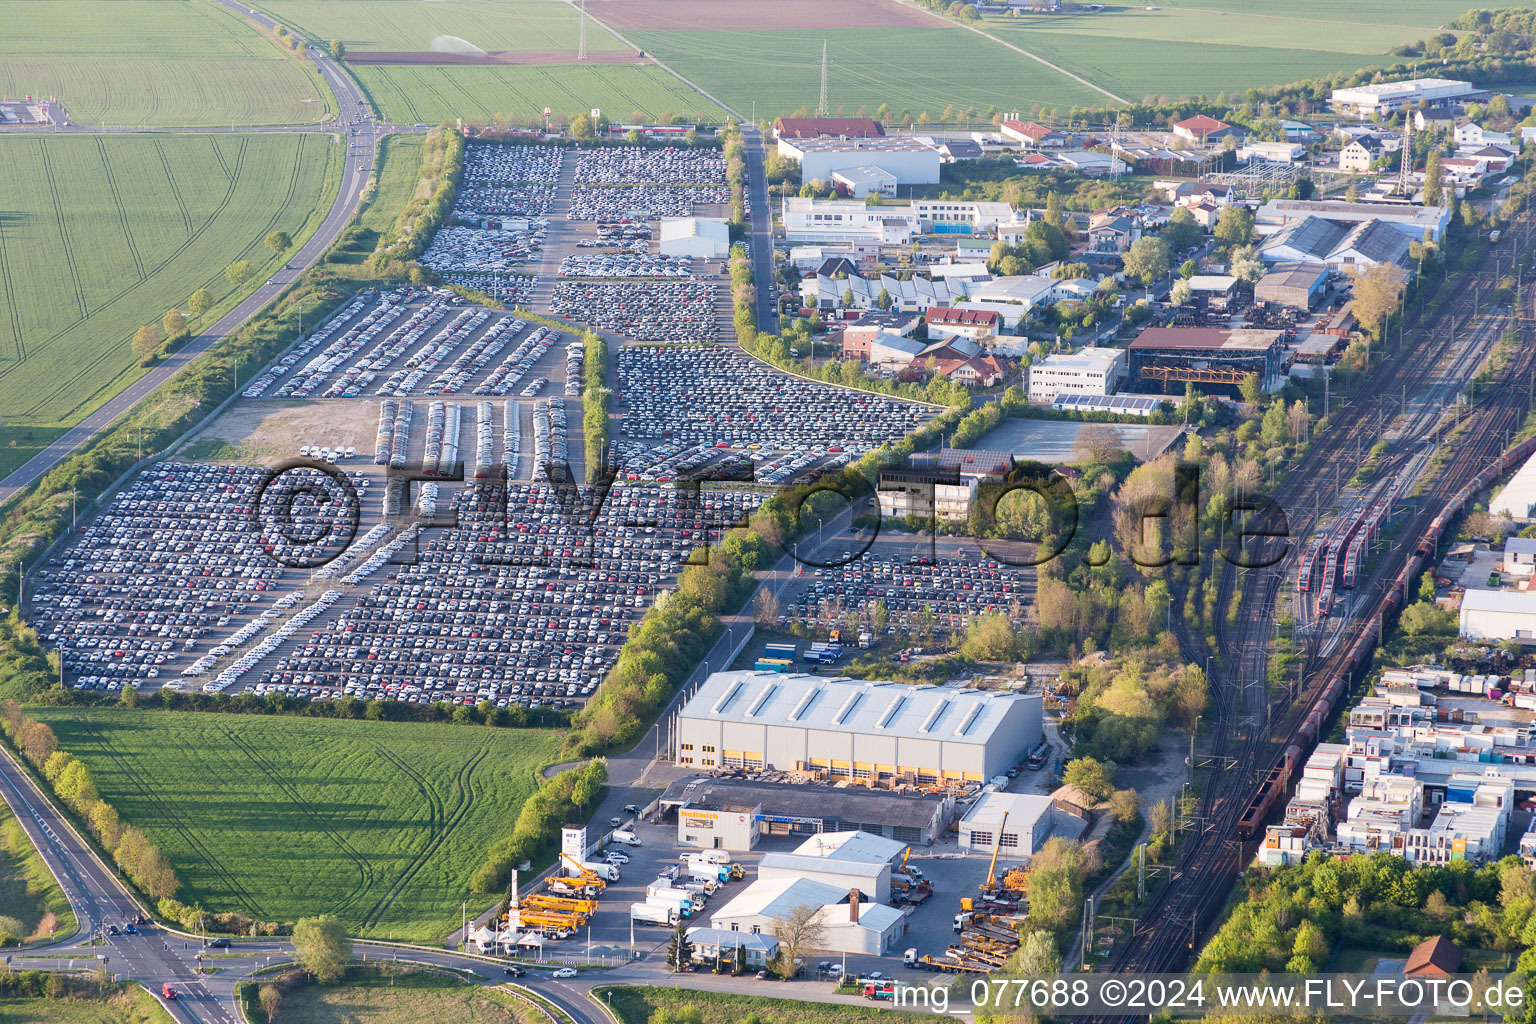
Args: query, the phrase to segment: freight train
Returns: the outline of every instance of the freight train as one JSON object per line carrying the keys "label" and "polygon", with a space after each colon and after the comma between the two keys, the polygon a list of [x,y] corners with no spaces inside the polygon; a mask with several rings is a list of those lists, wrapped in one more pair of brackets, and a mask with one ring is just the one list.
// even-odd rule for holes
{"label": "freight train", "polygon": [[[1536,452],[1536,438],[1530,438],[1508,450],[1454,494],[1427,528],[1382,601],[1379,612],[1352,642],[1341,663],[1335,664],[1336,674],[1313,701],[1292,736],[1283,756],[1269,771],[1258,790],[1249,801],[1237,823],[1238,836],[1246,841],[1262,833],[1270,811],[1286,797],[1292,777],[1301,767],[1305,754],[1320,738],[1323,727],[1337,707],[1351,681],[1370,662],[1383,631],[1406,604],[1408,589],[1416,575],[1430,563],[1447,524],[1485,487]],[[1326,591],[1331,591],[1331,577],[1322,581]]]}

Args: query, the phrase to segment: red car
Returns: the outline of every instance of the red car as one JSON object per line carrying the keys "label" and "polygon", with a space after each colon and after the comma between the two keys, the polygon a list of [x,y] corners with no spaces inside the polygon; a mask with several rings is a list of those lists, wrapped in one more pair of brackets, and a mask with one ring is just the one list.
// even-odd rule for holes
{"label": "red car", "polygon": [[162,994],[165,999],[177,999],[178,993],[171,983],[165,983],[162,987]]}

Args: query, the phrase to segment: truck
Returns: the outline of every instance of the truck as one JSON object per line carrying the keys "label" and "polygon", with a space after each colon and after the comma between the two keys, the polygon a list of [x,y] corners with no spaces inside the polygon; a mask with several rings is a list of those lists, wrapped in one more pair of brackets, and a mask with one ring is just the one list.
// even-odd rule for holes
{"label": "truck", "polygon": [[673,905],[644,902],[646,903],[631,903],[630,918],[633,923],[674,927],[680,919],[679,908]]}
{"label": "truck", "polygon": [[730,880],[730,870],[728,866],[708,863],[691,861],[688,866],[690,878],[694,881],[722,883]]}
{"label": "truck", "polygon": [[895,984],[893,980],[882,979],[865,981],[862,986],[862,996],[867,1000],[890,1000],[894,998],[895,992]]}
{"label": "truck", "polygon": [[871,633],[866,631],[860,633],[858,637],[858,644],[861,649],[867,649],[872,645],[873,638]]}
{"label": "truck", "polygon": [[762,657],[768,659],[776,659],[793,660],[797,650],[797,645],[793,644],[771,643],[766,645]]}
{"label": "truck", "polygon": [[608,882],[617,882],[620,877],[619,865],[605,862],[589,861],[581,861],[581,867]]}
{"label": "truck", "polygon": [[689,893],[681,889],[669,887],[660,887],[652,886],[647,893],[647,903],[675,906],[682,917],[690,917],[695,909],[695,905]]}

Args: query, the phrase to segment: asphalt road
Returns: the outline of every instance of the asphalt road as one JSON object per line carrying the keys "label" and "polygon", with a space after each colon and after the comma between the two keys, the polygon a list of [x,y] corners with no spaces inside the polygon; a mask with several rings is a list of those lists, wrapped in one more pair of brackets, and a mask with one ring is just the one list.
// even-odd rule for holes
{"label": "asphalt road", "polygon": [[775,334],[778,329],[777,301],[774,291],[772,223],[764,165],[766,144],[757,126],[746,121],[742,126],[747,168],[747,182],[750,201],[747,205],[749,238],[753,263],[754,280],[757,287],[756,311],[759,330]]}
{"label": "asphalt road", "polygon": [[[291,130],[316,131],[333,130],[347,147],[341,188],[321,226],[275,275],[209,328],[68,431],[0,482],[0,505],[11,500],[16,494],[83,447],[97,433],[112,424],[138,402],[179,373],[187,363],[234,332],[280,294],[285,287],[311,266],[342,232],[356,212],[364,188],[373,169],[377,139],[388,130],[376,123],[364,97],[350,77],[317,48],[310,48],[309,55],[336,98],[341,114],[330,126],[300,126]],[[229,0],[217,0],[224,6],[270,29],[276,22]],[[347,134],[355,127],[357,135]]]}

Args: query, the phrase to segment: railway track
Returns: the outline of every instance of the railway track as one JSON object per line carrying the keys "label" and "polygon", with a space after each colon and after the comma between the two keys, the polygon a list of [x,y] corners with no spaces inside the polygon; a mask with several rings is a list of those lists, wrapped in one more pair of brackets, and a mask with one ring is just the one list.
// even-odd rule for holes
{"label": "railway track", "polygon": [[[1286,511],[1294,544],[1276,566],[1248,571],[1223,562],[1218,604],[1217,651],[1188,627],[1176,630],[1186,657],[1196,662],[1220,655],[1219,672],[1213,674],[1206,759],[1211,767],[1198,794],[1199,808],[1170,882],[1152,897],[1133,931],[1117,945],[1105,966],[1115,972],[1169,972],[1193,960],[1202,932],[1213,924],[1254,849],[1237,835],[1236,823],[1277,765],[1285,767],[1279,785],[1284,790],[1292,760],[1306,757],[1345,686],[1329,689],[1333,680],[1348,681],[1368,660],[1387,618],[1405,604],[1403,589],[1417,570],[1413,561],[1419,540],[1450,501],[1497,462],[1525,417],[1536,364],[1536,346],[1520,344],[1492,387],[1462,419],[1463,430],[1452,452],[1385,550],[1356,584],[1351,623],[1325,653],[1314,648],[1304,662],[1303,684],[1293,699],[1271,701],[1266,682],[1271,633],[1285,572],[1291,572],[1304,542],[1388,423],[1398,422],[1397,439],[1375,469],[1375,476],[1399,472],[1433,448],[1444,411],[1427,399],[1410,416],[1405,403],[1443,366],[1440,386],[1470,372],[1481,360],[1476,321],[1485,289],[1532,244],[1536,223],[1522,217],[1506,235],[1510,246],[1490,250],[1469,277],[1473,282],[1430,320],[1417,322],[1365,383],[1331,413],[1327,427],[1273,496]],[[1223,625],[1234,594],[1242,601],[1233,628]],[[1530,310],[1536,288],[1530,289],[1524,307]],[[1287,757],[1297,738],[1303,744]]]}

